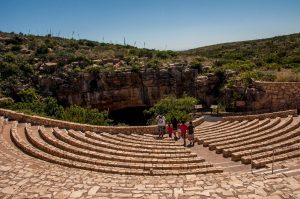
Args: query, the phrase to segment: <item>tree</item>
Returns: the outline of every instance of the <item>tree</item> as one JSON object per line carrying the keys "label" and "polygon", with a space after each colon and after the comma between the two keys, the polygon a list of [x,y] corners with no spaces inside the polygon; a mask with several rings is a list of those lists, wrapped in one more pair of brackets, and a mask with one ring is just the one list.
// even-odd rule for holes
{"label": "tree", "polygon": [[155,117],[160,114],[161,114],[165,115],[167,121],[173,121],[171,120],[175,118],[178,120],[176,121],[181,121],[185,122],[191,120],[193,116],[189,115],[194,111],[195,104],[196,106],[197,101],[195,98],[186,96],[177,99],[175,96],[169,96],[167,97],[162,99],[158,102],[151,108],[149,110],[145,111],[145,114],[149,114],[153,116],[152,117],[148,123],[154,123]]}

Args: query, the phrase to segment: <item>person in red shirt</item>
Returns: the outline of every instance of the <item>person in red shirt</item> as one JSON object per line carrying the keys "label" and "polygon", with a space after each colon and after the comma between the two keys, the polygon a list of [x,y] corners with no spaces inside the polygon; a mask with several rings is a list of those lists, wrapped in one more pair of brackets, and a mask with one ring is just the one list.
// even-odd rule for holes
{"label": "person in red shirt", "polygon": [[173,127],[172,124],[168,123],[167,127],[167,131],[169,135],[170,138],[172,138],[173,131]]}
{"label": "person in red shirt", "polygon": [[180,124],[181,137],[182,137],[184,142],[184,146],[186,146],[186,135],[188,127],[185,123],[186,122],[182,122],[181,126]]}

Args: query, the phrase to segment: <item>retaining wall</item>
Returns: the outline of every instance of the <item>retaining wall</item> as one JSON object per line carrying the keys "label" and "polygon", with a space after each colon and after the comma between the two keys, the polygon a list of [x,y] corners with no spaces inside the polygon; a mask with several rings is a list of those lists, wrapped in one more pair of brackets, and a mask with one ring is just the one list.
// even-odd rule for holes
{"label": "retaining wall", "polygon": [[300,106],[300,82],[271,82],[257,81],[253,81],[253,85],[256,90],[254,94],[254,101],[247,102],[247,108],[250,110],[258,110],[267,109],[270,111],[275,111],[293,109],[298,109]]}
{"label": "retaining wall", "polygon": [[[72,129],[82,131],[90,131],[99,133],[104,132],[115,134],[119,133],[128,134],[134,133],[137,134],[156,134],[157,132],[157,127],[156,125],[146,126],[100,126],[85,124],[76,123],[48,118],[37,116],[24,114],[10,110],[0,108],[0,116],[4,116],[12,120],[16,120],[16,121],[29,123],[37,125],[42,125],[46,126],[57,127],[67,129]],[[201,124],[204,120],[203,116],[202,118],[198,118],[193,121],[194,126]]]}
{"label": "retaining wall", "polygon": [[297,116],[297,110],[293,109],[293,110],[280,111],[276,112],[260,114],[251,115],[241,116],[235,116],[223,117],[223,121],[239,121],[246,120],[263,119],[268,118],[283,117],[287,117],[288,115]]}

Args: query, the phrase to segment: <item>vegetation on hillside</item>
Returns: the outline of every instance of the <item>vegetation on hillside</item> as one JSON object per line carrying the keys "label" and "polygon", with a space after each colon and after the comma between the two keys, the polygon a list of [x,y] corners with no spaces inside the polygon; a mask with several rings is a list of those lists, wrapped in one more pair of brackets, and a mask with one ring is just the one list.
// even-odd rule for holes
{"label": "vegetation on hillside", "polygon": [[[237,74],[233,79],[241,79],[246,81],[252,77],[260,80],[273,81],[299,81],[299,78],[295,78],[295,74],[299,74],[300,70],[300,33],[284,36],[280,36],[266,39],[228,43],[192,49],[184,52],[182,52],[182,56],[195,58],[196,56],[199,61],[198,65],[208,64],[210,67],[209,72],[232,70]],[[283,74],[285,78],[282,78]]]}

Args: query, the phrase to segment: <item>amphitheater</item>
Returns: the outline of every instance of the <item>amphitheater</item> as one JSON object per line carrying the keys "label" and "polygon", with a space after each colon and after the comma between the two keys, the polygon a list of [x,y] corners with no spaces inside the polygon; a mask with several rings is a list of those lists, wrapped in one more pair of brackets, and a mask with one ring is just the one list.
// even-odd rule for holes
{"label": "amphitheater", "polygon": [[190,148],[182,146],[182,141],[175,141],[166,137],[161,140],[154,139],[155,126],[141,127],[103,127],[72,123],[22,114],[0,108],[0,163],[0,198],[149,198],[238,198],[242,199],[251,198],[287,199],[300,198],[300,119],[294,110],[255,115],[224,117],[217,121],[209,121],[203,116],[194,121],[197,144]]}

